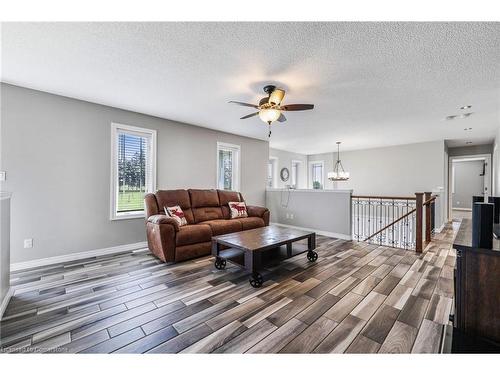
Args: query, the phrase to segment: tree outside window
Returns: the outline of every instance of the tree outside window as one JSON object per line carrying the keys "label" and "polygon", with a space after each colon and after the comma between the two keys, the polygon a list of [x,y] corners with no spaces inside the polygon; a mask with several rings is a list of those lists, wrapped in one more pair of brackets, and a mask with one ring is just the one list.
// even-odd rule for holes
{"label": "tree outside window", "polygon": [[230,190],[239,191],[239,186],[240,166],[239,162],[240,152],[240,146],[217,142],[217,188],[223,190]]}

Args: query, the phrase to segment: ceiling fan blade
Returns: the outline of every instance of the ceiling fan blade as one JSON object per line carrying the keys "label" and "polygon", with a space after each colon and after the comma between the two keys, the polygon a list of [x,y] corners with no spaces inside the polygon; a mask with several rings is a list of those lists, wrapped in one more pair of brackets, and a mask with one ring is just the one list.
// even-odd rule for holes
{"label": "ceiling fan blade", "polygon": [[255,116],[259,114],[259,112],[256,112],[242,117],[239,119],[245,119]]}
{"label": "ceiling fan blade", "polygon": [[288,111],[294,111],[309,110],[314,108],[314,105],[312,104],[291,104],[283,106],[282,105],[279,109],[281,110]]}
{"label": "ceiling fan blade", "polygon": [[242,106],[250,107],[254,108],[258,108],[258,106],[253,104],[247,103],[236,101],[230,101],[227,103],[232,103]]}
{"label": "ceiling fan blade", "polygon": [[276,120],[279,122],[285,122],[287,120],[283,113],[281,113],[280,117]]}

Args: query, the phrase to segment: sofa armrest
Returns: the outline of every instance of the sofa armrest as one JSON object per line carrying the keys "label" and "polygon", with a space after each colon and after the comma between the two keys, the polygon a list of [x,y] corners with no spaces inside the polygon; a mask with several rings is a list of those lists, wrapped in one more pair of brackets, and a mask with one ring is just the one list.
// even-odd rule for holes
{"label": "sofa armrest", "polygon": [[269,225],[270,213],[270,212],[267,208],[263,207],[255,206],[247,206],[247,212],[250,217],[259,217],[263,219],[265,223],[265,225]]}
{"label": "sofa armrest", "polygon": [[146,222],[146,227],[148,246],[151,251],[160,259],[165,262],[175,262],[176,234],[179,230],[179,226],[176,220],[168,216],[158,214],[160,215],[153,215],[148,218]]}
{"label": "sofa armrest", "polygon": [[179,230],[179,226],[178,222],[174,219],[166,215],[162,215],[161,214],[157,215],[154,215],[150,216],[147,220],[147,222],[154,224],[169,224],[173,226],[176,232],[180,231]]}

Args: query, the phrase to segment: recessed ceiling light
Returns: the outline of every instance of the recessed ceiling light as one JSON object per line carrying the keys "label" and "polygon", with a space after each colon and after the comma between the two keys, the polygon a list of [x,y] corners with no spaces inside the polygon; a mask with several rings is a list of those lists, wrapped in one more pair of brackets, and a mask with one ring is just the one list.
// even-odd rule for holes
{"label": "recessed ceiling light", "polygon": [[472,105],[468,105],[460,107],[461,111],[462,110],[468,109],[472,107]]}
{"label": "recessed ceiling light", "polygon": [[453,120],[458,118],[459,119],[464,119],[472,115],[475,112],[468,112],[466,113],[454,115],[450,115],[445,117],[446,120]]}

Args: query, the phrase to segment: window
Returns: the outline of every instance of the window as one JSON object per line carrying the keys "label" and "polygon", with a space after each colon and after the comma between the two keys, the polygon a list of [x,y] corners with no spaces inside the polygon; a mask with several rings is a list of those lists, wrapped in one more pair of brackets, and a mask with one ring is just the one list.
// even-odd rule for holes
{"label": "window", "polygon": [[111,147],[112,153],[111,157],[112,165],[111,198],[111,220],[144,217],[144,197],[145,193],[154,191],[156,187],[156,131],[148,129],[141,128],[118,124],[112,124],[111,131]]}
{"label": "window", "polygon": [[270,188],[276,188],[277,186],[277,173],[278,159],[274,157],[270,157],[268,164],[268,171],[267,186]]}
{"label": "window", "polygon": [[267,186],[271,188],[273,187],[274,180],[273,176],[274,174],[273,161],[271,160],[269,160],[268,165],[268,173],[267,182]]}
{"label": "window", "polygon": [[299,180],[299,170],[301,162],[300,161],[292,160],[291,169],[291,184],[294,188],[298,188]]}
{"label": "window", "polygon": [[240,146],[218,142],[217,145],[217,188],[223,190],[227,190],[240,191]]}
{"label": "window", "polygon": [[310,188],[315,189],[323,189],[323,176],[324,162],[322,161],[313,161],[315,162],[310,162]]}

